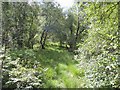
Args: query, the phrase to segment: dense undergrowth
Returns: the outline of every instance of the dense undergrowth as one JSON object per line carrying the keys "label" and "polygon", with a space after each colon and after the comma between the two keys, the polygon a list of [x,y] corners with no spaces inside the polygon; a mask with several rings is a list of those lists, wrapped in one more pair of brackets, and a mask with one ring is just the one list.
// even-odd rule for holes
{"label": "dense undergrowth", "polygon": [[73,53],[71,53],[64,49],[57,47],[59,46],[53,45],[48,46],[45,50],[39,49],[27,49],[8,51],[10,52],[6,53],[6,57],[4,61],[3,72],[4,77],[3,82],[3,87],[14,88],[41,88],[39,87],[54,88],[60,87],[67,88],[71,88],[75,87],[77,88],[81,87],[85,87],[87,81],[85,77],[85,73],[84,69],[80,68],[77,67],[77,63],[74,59],[73,57]]}
{"label": "dense undergrowth", "polygon": [[77,52],[81,54],[74,55],[73,53],[69,52],[64,48],[60,48],[56,43],[52,43],[47,46],[45,50],[44,49],[40,49],[36,47],[33,49],[29,49],[13,50],[6,53],[6,57],[3,63],[3,88],[23,88],[21,89],[30,88],[79,88],[83,87],[81,88],[108,87],[119,87],[119,75],[117,61],[117,56],[115,53],[114,55],[109,53],[105,52],[99,55],[89,57],[89,55],[85,53],[84,47],[83,47]]}
{"label": "dense undergrowth", "polygon": [[110,54],[106,52],[103,53],[99,55],[90,57],[89,57],[88,53],[86,56],[84,48],[81,48],[81,50],[79,50],[80,55],[74,55],[73,53],[69,52],[64,48],[60,48],[59,46],[54,43],[52,43],[44,49],[40,49],[36,47],[34,49],[30,49],[12,50],[6,53],[6,55],[5,59],[3,63],[3,87],[14,88],[59,88],[78,88],[101,87],[119,87],[119,72],[117,62],[117,55]]}

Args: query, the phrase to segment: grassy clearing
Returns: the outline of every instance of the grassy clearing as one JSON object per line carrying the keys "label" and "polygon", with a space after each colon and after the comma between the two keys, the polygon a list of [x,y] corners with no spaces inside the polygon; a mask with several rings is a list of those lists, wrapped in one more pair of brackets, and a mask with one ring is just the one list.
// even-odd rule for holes
{"label": "grassy clearing", "polygon": [[[84,87],[86,82],[84,74],[84,69],[76,67],[76,63],[73,57],[73,54],[62,48],[59,48],[59,46],[55,44],[53,44],[49,45],[45,50],[41,49],[36,50],[38,49],[33,50],[31,49],[11,51],[9,55],[8,54],[9,59],[11,55],[13,57],[11,58],[13,61],[19,59],[18,61],[18,63],[20,59],[20,66],[21,64],[23,68],[24,67],[30,69],[30,67],[32,71],[36,70],[38,73],[42,73],[42,76],[39,78],[42,79],[42,83],[43,81],[42,87],[52,88],[57,87],[62,87],[66,88],[67,87],[71,88]],[[14,74],[13,70],[12,73],[13,74]],[[25,70],[21,71],[24,72],[24,71]],[[16,69],[11,69],[14,70]],[[19,70],[18,68],[17,70]]]}

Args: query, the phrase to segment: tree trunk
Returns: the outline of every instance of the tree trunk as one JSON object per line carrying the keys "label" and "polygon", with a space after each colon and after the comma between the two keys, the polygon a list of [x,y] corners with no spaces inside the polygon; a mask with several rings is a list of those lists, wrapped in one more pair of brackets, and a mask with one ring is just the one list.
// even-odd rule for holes
{"label": "tree trunk", "polygon": [[47,36],[47,32],[45,32],[45,35],[42,46],[43,48],[44,49],[45,49],[45,45]]}
{"label": "tree trunk", "polygon": [[47,31],[45,29],[42,33],[40,42],[42,50],[43,49],[45,49],[45,44],[47,36]]}

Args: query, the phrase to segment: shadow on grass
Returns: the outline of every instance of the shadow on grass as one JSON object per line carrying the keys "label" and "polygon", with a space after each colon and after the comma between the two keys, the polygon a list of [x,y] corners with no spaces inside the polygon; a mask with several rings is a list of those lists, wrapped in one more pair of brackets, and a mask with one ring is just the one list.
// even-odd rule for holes
{"label": "shadow on grass", "polygon": [[40,49],[40,50],[36,52],[36,57],[37,57],[39,62],[44,66],[54,67],[59,64],[61,63],[64,64],[68,65],[69,64],[73,64],[74,62],[73,58],[73,54],[68,52],[69,51],[67,51],[63,49],[57,48],[49,47],[45,49],[43,50],[44,49]]}
{"label": "shadow on grass", "polygon": [[43,87],[73,87],[77,87],[81,86],[81,88],[83,84],[81,84],[82,81],[82,83],[85,81],[81,79],[79,79],[79,76],[84,77],[84,70],[78,70],[80,69],[76,67],[76,63],[73,57],[74,55],[63,48],[61,48],[55,45],[50,45],[45,48],[47,49],[35,49],[37,50],[29,49],[24,49],[13,51],[10,52],[10,57],[11,55],[12,60],[17,60],[17,58],[20,58],[21,63],[22,61],[24,62],[20,64],[24,67],[29,66],[26,68],[34,68],[36,61],[38,66],[34,69],[37,70],[39,73],[42,69],[43,74],[44,74],[42,78],[44,78],[43,81],[45,83]]}

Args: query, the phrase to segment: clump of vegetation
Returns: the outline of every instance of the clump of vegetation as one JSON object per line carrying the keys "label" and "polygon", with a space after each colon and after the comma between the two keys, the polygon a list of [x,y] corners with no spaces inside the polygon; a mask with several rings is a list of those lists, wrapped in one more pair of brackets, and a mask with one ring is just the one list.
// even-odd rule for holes
{"label": "clump of vegetation", "polygon": [[[46,87],[52,88],[59,87],[82,87],[83,84],[84,86],[83,82],[85,83],[84,78],[82,81],[82,77],[85,78],[84,75],[84,70],[79,70],[76,65],[71,55],[73,55],[67,51],[65,51],[61,49],[54,49],[54,46],[43,51],[43,52],[31,50],[32,49],[28,50],[29,49],[23,50],[11,51],[6,54],[6,58],[4,61],[4,66],[3,68],[4,72],[3,74],[4,78],[3,83],[4,87],[15,88],[37,88]],[[6,76],[8,76],[9,77],[5,79]],[[83,83],[80,83],[81,82]]]}

